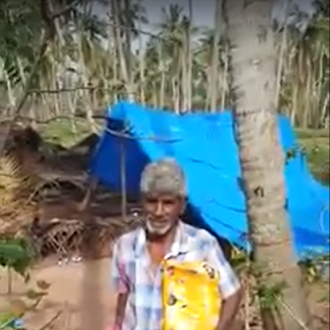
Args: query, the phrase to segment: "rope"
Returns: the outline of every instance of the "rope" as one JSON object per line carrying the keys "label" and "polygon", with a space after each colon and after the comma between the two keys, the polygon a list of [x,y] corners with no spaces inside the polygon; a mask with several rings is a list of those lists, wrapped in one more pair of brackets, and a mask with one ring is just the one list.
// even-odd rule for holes
{"label": "rope", "polygon": [[[311,330],[300,318],[295,315],[295,313],[290,306],[289,306],[279,297],[277,297],[277,299],[280,304],[286,311],[293,320],[300,326],[302,330]],[[250,330],[250,314],[249,297],[251,288],[250,287],[250,282],[251,281],[247,280],[246,293],[246,297],[244,306],[245,314],[245,330]],[[246,255],[246,266],[248,270],[251,265],[250,258],[248,252]],[[237,250],[236,247],[232,246],[234,250]],[[329,207],[326,208],[329,209]],[[325,211],[324,209],[323,212]]]}
{"label": "rope", "polygon": [[293,320],[296,321],[299,326],[304,330],[312,330],[306,326],[304,322],[297,317],[292,309],[283,301],[278,297],[278,300],[283,307],[288,313]]}
{"label": "rope", "polygon": [[[320,225],[320,227],[323,233],[326,234],[327,234],[327,232],[325,226],[325,220],[328,218],[324,216],[327,211],[329,211],[329,205],[325,205],[327,206],[324,206],[321,212],[320,217],[320,221],[319,219]],[[328,237],[327,242],[329,242],[329,238]]]}

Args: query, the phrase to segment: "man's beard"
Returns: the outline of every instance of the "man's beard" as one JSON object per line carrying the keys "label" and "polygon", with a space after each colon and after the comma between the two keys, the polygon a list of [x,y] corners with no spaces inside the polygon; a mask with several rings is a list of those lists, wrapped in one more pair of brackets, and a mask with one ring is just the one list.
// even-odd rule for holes
{"label": "man's beard", "polygon": [[157,236],[163,236],[165,235],[172,229],[173,225],[172,223],[168,222],[166,225],[162,226],[155,226],[153,222],[148,219],[146,221],[146,229],[149,234]]}

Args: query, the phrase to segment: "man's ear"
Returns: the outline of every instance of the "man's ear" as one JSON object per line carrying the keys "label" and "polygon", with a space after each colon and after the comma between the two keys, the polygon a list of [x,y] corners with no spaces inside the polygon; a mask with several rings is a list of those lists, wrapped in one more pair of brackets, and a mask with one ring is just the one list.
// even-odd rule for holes
{"label": "man's ear", "polygon": [[183,198],[182,201],[181,214],[179,215],[183,215],[186,210],[187,206],[187,199],[185,198]]}

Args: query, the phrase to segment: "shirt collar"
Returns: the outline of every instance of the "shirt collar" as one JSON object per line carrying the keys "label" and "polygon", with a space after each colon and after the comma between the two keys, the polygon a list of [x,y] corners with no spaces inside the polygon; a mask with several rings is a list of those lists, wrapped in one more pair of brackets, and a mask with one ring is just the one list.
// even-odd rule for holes
{"label": "shirt collar", "polygon": [[[181,254],[187,253],[191,248],[191,240],[186,230],[186,225],[180,221],[178,225],[174,241],[172,245],[171,249],[166,258],[175,257]],[[135,249],[136,257],[138,258],[143,256],[146,251],[146,232],[142,227],[138,232]]]}

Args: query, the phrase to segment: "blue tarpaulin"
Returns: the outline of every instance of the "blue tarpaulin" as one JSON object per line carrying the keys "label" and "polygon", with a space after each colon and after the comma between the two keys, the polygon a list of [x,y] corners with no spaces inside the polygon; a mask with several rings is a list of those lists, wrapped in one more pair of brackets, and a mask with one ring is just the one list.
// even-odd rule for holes
{"label": "blue tarpaulin", "polygon": [[[138,194],[140,175],[145,165],[149,162],[165,157],[174,157],[181,165],[187,175],[189,201],[195,211],[199,216],[199,225],[243,248],[249,248],[246,241],[247,233],[247,220],[245,200],[239,181],[241,173],[238,155],[238,147],[235,139],[233,117],[229,111],[216,114],[187,114],[179,116],[172,113],[144,107],[135,103],[120,102],[109,109],[107,126],[110,130],[105,130],[91,160],[90,172],[104,184],[117,191],[121,191],[121,176],[120,172],[121,146],[125,147],[126,173],[126,191],[133,195]],[[312,253],[321,254],[329,253],[329,189],[323,186],[314,179],[309,171],[304,155],[298,151],[295,156],[288,161],[285,171],[289,216],[294,237],[295,247],[298,258],[304,258]],[[278,122],[281,142],[284,152],[297,148],[297,141],[293,130],[287,118],[280,116]],[[125,127],[128,136],[122,139],[109,131],[122,131]]]}

